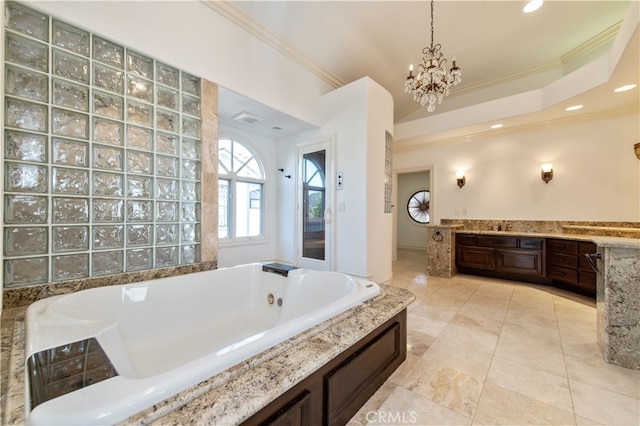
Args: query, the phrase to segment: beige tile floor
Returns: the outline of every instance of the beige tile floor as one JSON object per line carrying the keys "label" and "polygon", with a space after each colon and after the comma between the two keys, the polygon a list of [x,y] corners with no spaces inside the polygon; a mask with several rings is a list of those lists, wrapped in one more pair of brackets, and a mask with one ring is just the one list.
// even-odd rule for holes
{"label": "beige tile floor", "polygon": [[447,279],[426,276],[425,252],[402,249],[394,266],[394,276],[388,284],[409,289],[417,296],[408,309],[408,358],[352,419],[348,425],[406,424],[421,425],[596,425],[640,425],[640,373],[605,363],[597,346],[595,304],[593,300],[549,287],[463,275]]}

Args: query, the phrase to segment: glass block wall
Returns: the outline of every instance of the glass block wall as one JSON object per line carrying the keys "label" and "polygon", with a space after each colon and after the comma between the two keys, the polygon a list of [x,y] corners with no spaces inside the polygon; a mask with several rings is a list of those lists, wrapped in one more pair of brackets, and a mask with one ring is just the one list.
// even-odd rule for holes
{"label": "glass block wall", "polygon": [[3,270],[5,287],[60,281],[200,262],[201,144],[201,120],[200,79],[126,47],[13,2],[5,2],[4,172]]}
{"label": "glass block wall", "polygon": [[392,199],[392,183],[393,161],[393,137],[387,130],[385,133],[385,163],[384,198],[384,213],[387,214],[392,213],[392,206],[393,208]]}

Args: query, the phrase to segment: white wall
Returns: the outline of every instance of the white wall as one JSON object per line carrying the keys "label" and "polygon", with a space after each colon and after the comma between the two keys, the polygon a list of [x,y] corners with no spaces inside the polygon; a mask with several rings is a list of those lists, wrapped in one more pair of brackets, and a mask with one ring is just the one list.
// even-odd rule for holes
{"label": "white wall", "polygon": [[385,203],[385,161],[386,131],[393,135],[393,100],[390,94],[373,80],[366,78],[367,88],[367,103],[368,107],[366,145],[363,153],[367,161],[367,174],[365,178],[367,183],[367,209],[365,213],[367,218],[367,271],[373,275],[375,281],[382,282],[392,278],[392,265],[393,249],[392,245],[393,231],[393,213],[384,213]]}
{"label": "white wall", "polygon": [[[494,136],[448,146],[430,146],[396,154],[393,164],[399,169],[407,169],[429,164],[435,165],[433,178],[438,208],[433,223],[437,224],[443,218],[547,220],[624,221],[640,221],[640,163],[633,153],[633,146],[640,134],[637,114],[570,124],[553,124],[519,132],[502,132]],[[554,179],[546,185],[540,178],[540,163],[553,162]],[[456,186],[455,173],[457,169],[466,169],[466,184],[461,190]]]}
{"label": "white wall", "polygon": [[[334,246],[333,269],[339,271],[380,281],[388,279],[391,275],[391,215],[384,215],[384,152],[385,130],[392,131],[392,101],[389,93],[367,77],[324,95],[321,105],[326,121],[321,128],[278,141],[278,167],[284,167],[287,172],[296,170],[296,145],[335,136],[335,170],[344,172],[344,189],[335,192],[332,220],[334,231]],[[290,262],[295,262],[296,234],[295,230],[296,216],[296,201],[295,184],[293,180],[284,179],[279,182],[278,230],[278,258]],[[344,203],[345,211],[335,211],[338,203]]]}
{"label": "white wall", "polygon": [[199,1],[24,1],[27,5],[72,24],[90,31],[201,77],[312,124],[318,121],[317,111],[313,109],[322,95],[333,89],[328,84],[246,32]]}
{"label": "white wall", "polygon": [[239,243],[229,243],[219,239],[218,252],[218,267],[225,267],[240,264],[272,260],[276,258],[276,243],[278,236],[276,232],[277,181],[283,178],[281,173],[277,171],[276,154],[277,141],[259,135],[221,125],[219,125],[219,137],[232,139],[242,143],[254,151],[262,163],[265,171],[266,183],[263,189],[265,202],[264,206],[265,212],[264,237],[254,239],[249,243],[245,242]]}
{"label": "white wall", "polygon": [[419,224],[410,218],[406,208],[407,202],[412,195],[418,190],[430,190],[430,174],[428,170],[422,172],[406,173],[398,174],[397,181],[397,200],[396,204],[397,224],[396,228],[397,236],[397,245],[402,248],[407,248],[426,249],[427,246],[426,239],[427,234],[426,225]]}

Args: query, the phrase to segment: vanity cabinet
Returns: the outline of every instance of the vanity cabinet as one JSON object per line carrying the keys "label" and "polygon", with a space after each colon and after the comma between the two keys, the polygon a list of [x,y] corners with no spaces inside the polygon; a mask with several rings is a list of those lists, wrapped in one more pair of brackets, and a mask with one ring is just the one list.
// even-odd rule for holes
{"label": "vanity cabinet", "polygon": [[501,278],[519,279],[524,281],[539,282],[544,274],[544,259],[543,255],[544,239],[532,237],[479,235],[459,233],[456,236],[456,264],[459,272],[493,276]]}
{"label": "vanity cabinet", "polygon": [[242,425],[310,425],[308,426],[346,424],[406,358],[407,329],[405,309],[305,379],[296,385],[245,421]]}
{"label": "vanity cabinet", "polygon": [[455,244],[457,272],[550,285],[570,291],[579,293],[592,297],[596,296],[596,272],[592,269],[586,256],[597,252],[597,247],[593,242],[559,238],[528,237],[507,235],[482,235],[471,233],[456,233]]}
{"label": "vanity cabinet", "polygon": [[561,239],[547,239],[547,276],[552,279],[555,286],[594,297],[596,293],[596,274],[589,264],[588,260],[585,255],[596,253],[597,247],[594,243],[583,241],[577,241]]}

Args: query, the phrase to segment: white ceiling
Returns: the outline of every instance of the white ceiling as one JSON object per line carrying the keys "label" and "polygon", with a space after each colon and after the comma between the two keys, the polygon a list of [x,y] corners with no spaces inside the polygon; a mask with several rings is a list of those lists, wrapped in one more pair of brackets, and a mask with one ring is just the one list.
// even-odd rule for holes
{"label": "white ceiling", "polygon": [[[434,42],[441,44],[443,53],[450,60],[454,55],[463,73],[462,84],[453,88],[449,97],[432,114],[414,104],[410,95],[403,93],[403,84],[410,63],[416,65],[420,61],[422,48],[430,42],[430,7],[428,1],[254,1],[206,2],[213,10],[234,12],[223,14],[242,26],[250,26],[255,34],[275,37],[281,44],[293,49],[305,63],[313,63],[312,71],[336,88],[368,75],[392,94],[394,100],[396,124],[411,121],[546,86],[608,52],[630,5],[630,1],[597,1],[547,0],[539,11],[527,15],[521,11],[526,2],[518,0],[496,1],[470,1],[440,0],[435,2],[434,25]],[[310,128],[306,124],[222,88],[220,92],[220,122],[276,138]],[[638,81],[638,31],[629,45],[608,86],[596,88],[575,98],[575,102],[598,104],[596,108],[585,108],[585,114],[638,103],[638,89],[622,94],[613,94],[610,87]],[[521,123],[548,120],[558,116],[566,104],[514,119]],[[248,128],[227,118],[243,110],[264,117],[264,121]],[[273,125],[284,129],[272,130]]]}

